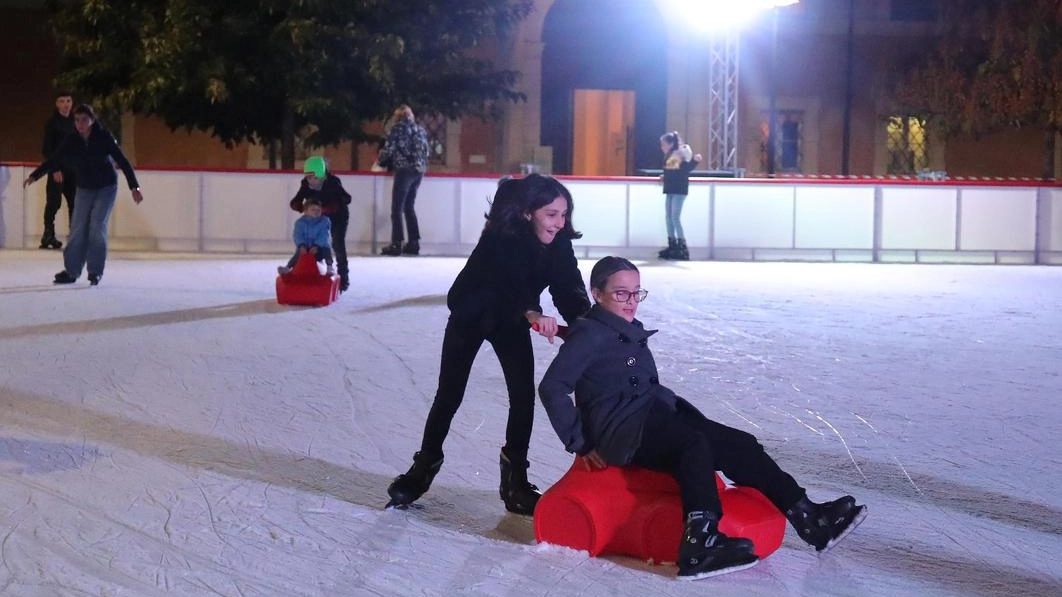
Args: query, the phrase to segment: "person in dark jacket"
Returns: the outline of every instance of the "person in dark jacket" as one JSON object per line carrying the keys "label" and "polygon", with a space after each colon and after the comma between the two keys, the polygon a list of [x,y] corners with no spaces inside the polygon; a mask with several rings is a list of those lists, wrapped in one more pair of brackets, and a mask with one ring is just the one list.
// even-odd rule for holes
{"label": "person in dark jacket", "polygon": [[305,200],[312,198],[320,202],[322,214],[328,217],[331,223],[332,250],[334,250],[337,272],[340,276],[340,290],[345,292],[349,287],[349,268],[345,240],[350,218],[349,207],[351,196],[344,188],[340,179],[327,171],[327,163],[322,156],[311,156],[304,164],[304,177],[296,194],[289,203],[292,210],[302,213]]}
{"label": "person in dark jacket", "polygon": [[124,173],[135,203],[139,204],[143,199],[133,168],[113,137],[98,121],[91,106],[81,103],[73,110],[76,133],[65,138],[56,151],[26,178],[24,186],[31,184],[42,176],[58,171],[65,163],[74,169],[77,180],[77,191],[71,229],[64,255],[64,270],[55,275],[54,284],[66,284],[75,282],[87,264],[89,282],[96,286],[103,275],[107,252],[107,240],[109,219],[116,199],[117,181],[114,164],[118,165]]}
{"label": "person in dark jacket", "polygon": [[635,317],[639,304],[649,293],[641,287],[639,269],[626,259],[606,256],[592,268],[590,283],[595,305],[586,316],[576,321],[539,385],[539,395],[554,428],[567,450],[583,457],[590,468],[631,465],[672,474],[679,484],[686,526],[679,552],[679,578],[688,579],[702,578],[749,567],[757,562],[751,540],[728,537],[718,531],[718,523],[723,514],[714,478],[717,469],[737,484],[758,489],[785,515],[804,541],[821,551],[830,548],[861,522],[867,510],[848,495],[822,505],[809,501],[805,489],[777,465],[753,435],[707,419],[697,408],[661,384],[648,340],[657,330],[646,330]]}
{"label": "person in dark jacket", "polygon": [[[46,191],[46,199],[43,222],[44,226],[39,249],[60,249],[64,244],[55,237],[55,218],[62,205],[62,198],[66,198],[68,213],[68,222],[72,221],[76,187],[76,177],[74,171],[61,165],[60,169],[52,173],[47,180]],[[45,124],[42,147],[42,158],[47,159],[56,151],[64,139],[75,132],[74,123],[71,113],[73,106],[73,98],[69,91],[58,91],[55,101],[55,110]]]}
{"label": "person in dark jacket", "polygon": [[565,321],[572,322],[591,307],[573,250],[571,239],[580,238],[571,221],[573,206],[571,195],[561,183],[549,176],[533,174],[521,179],[507,178],[499,183],[481,238],[447,294],[450,316],[444,332],[438,390],[427,419],[420,449],[414,456],[412,468],[395,479],[388,489],[392,506],[407,506],[426,492],[443,462],[443,443],[462,400],[473,362],[484,340],[491,344],[501,364],[509,396],[509,410],[505,444],[500,453],[501,480],[499,493],[508,511],[531,515],[541,494],[527,479],[527,455],[533,423],[535,395],[534,363],[529,326],[552,342],[559,328],[556,318],[543,314],[539,296],[548,286],[554,303]]}
{"label": "person in dark jacket", "polygon": [[[427,166],[429,155],[429,142],[426,130],[416,122],[412,109],[407,105],[401,105],[394,111],[394,123],[389,131],[384,145],[378,155],[377,163],[394,172],[392,191],[391,218],[392,224],[391,243],[381,249],[381,254],[391,256],[419,254],[419,226],[414,206],[417,193]],[[408,240],[403,247],[403,216],[408,233]]]}
{"label": "person in dark jacket", "polygon": [[677,131],[663,134],[660,139],[660,147],[665,157],[662,176],[663,192],[666,197],[666,226],[669,246],[659,252],[659,258],[675,260],[689,260],[689,253],[681,222],[681,214],[684,202],[688,194],[690,173],[703,158],[699,153],[695,155],[689,145],[683,143]]}

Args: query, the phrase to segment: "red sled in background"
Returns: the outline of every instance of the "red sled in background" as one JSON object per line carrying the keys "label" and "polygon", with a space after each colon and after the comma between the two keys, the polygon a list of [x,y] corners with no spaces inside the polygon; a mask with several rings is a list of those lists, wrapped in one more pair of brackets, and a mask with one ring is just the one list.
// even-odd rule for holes
{"label": "red sled in background", "polygon": [[320,273],[314,254],[306,253],[300,256],[294,268],[290,273],[277,276],[276,283],[277,302],[282,305],[326,306],[336,301],[339,295],[340,277],[334,274],[328,275]]}

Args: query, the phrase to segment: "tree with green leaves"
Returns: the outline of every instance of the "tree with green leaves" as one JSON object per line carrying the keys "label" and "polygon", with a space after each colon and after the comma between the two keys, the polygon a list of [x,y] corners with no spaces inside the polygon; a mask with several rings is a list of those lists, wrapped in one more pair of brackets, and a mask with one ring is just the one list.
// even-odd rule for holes
{"label": "tree with green leaves", "polygon": [[294,167],[294,137],[301,130],[307,146],[322,146],[346,140],[361,142],[376,139],[365,131],[365,124],[384,119],[397,104],[408,103],[419,112],[453,118],[464,116],[497,117],[500,102],[526,99],[514,89],[518,73],[497,68],[489,57],[491,44],[504,37],[532,9],[529,0],[225,0],[48,0],[47,9],[65,61],[58,82],[105,108],[157,116],[173,129],[205,130],[230,146],[238,142],[267,143],[281,140],[281,167]]}
{"label": "tree with green leaves", "polygon": [[1052,178],[1056,136],[1062,129],[1062,0],[947,0],[942,3],[942,35],[935,49],[898,84],[896,96],[902,108],[927,117],[929,125],[946,139],[962,135],[975,137],[1009,128],[1034,127],[1044,132],[1042,176]]}

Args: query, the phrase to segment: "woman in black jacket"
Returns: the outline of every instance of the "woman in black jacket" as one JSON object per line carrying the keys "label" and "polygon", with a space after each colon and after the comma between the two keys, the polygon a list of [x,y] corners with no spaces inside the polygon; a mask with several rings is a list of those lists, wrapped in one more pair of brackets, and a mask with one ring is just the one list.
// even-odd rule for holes
{"label": "woman in black jacket", "polygon": [[[572,326],[563,345],[538,386],[541,399],[553,426],[568,450],[584,457],[589,467],[632,465],[672,474],[680,487],[686,526],[679,552],[679,578],[697,579],[746,568],[758,562],[750,540],[729,537],[717,531],[722,509],[715,482],[715,470],[720,470],[737,484],[757,488],[783,513],[802,538],[821,552],[830,548],[861,522],[867,511],[849,496],[821,504],[810,502],[804,489],[769,456],[754,435],[708,419],[698,409],[661,384],[647,339],[657,331],[647,330],[635,317],[640,303],[649,293],[641,287],[638,268],[622,257],[604,257],[594,266],[590,280],[595,306]],[[568,397],[575,392],[575,403]]]}
{"label": "woman in black jacket", "polygon": [[591,307],[570,241],[581,236],[570,222],[573,206],[570,192],[554,178],[533,173],[525,178],[501,180],[493,201],[480,240],[450,289],[446,300],[451,313],[444,334],[438,390],[428,416],[420,450],[414,455],[412,468],[395,479],[388,488],[392,506],[407,506],[426,492],[443,462],[442,445],[464,394],[473,361],[483,342],[490,342],[502,366],[510,401],[505,444],[500,453],[501,480],[499,493],[509,512],[532,514],[540,494],[527,479],[527,454],[533,422],[535,396],[533,355],[529,330],[532,325],[551,342],[558,331],[557,319],[543,314],[539,301],[542,291],[548,287],[558,312],[570,323]]}
{"label": "woman in black jacket", "polygon": [[91,106],[82,104],[73,109],[75,133],[66,137],[55,152],[28,176],[24,182],[25,186],[48,174],[55,172],[68,165],[76,172],[77,190],[69,238],[64,253],[64,270],[55,275],[54,284],[67,284],[75,282],[87,264],[88,278],[92,285],[97,285],[102,277],[107,253],[108,223],[116,200],[117,180],[114,163],[121,168],[131,191],[134,202],[139,204],[143,199],[133,168],[109,131],[99,124]]}
{"label": "woman in black jacket", "polygon": [[662,175],[663,191],[666,197],[666,226],[669,246],[657,253],[662,259],[689,260],[689,253],[681,221],[681,215],[684,202],[688,194],[689,174],[703,158],[700,154],[694,154],[689,145],[683,143],[677,130],[660,136],[660,147],[665,157]]}

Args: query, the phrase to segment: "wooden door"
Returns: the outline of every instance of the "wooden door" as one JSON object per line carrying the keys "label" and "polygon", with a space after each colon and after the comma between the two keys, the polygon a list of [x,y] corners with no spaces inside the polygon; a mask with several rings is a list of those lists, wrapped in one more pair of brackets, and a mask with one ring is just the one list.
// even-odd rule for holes
{"label": "wooden door", "polygon": [[573,144],[572,174],[596,176],[621,176],[631,174],[633,151],[631,135],[634,128],[635,92],[627,90],[609,90],[575,89],[574,93]]}

